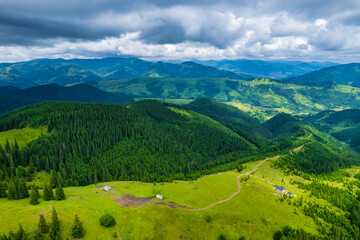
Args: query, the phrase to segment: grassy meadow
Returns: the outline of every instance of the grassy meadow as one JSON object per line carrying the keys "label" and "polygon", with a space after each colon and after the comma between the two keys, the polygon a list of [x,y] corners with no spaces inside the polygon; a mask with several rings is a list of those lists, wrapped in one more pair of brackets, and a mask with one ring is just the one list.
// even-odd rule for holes
{"label": "grassy meadow", "polygon": [[[316,231],[316,227],[312,219],[303,215],[302,211],[293,205],[279,202],[280,195],[275,192],[272,185],[254,177],[247,181],[241,183],[241,192],[228,202],[222,203],[205,210],[199,211],[188,209],[174,209],[167,206],[149,204],[141,206],[125,208],[115,203],[116,197],[130,194],[140,197],[147,197],[159,194],[166,196],[165,202],[174,202],[179,205],[185,205],[192,208],[206,207],[210,204],[227,198],[237,190],[236,179],[239,173],[231,171],[205,176],[195,181],[175,181],[171,183],[146,183],[129,181],[101,183],[101,186],[108,185],[112,186],[112,190],[108,192],[103,191],[96,185],[81,187],[69,187],[64,189],[67,196],[67,201],[52,201],[46,202],[41,199],[39,205],[35,206],[29,205],[29,199],[10,201],[6,199],[0,199],[0,217],[3,226],[0,230],[0,234],[17,229],[20,222],[26,230],[33,231],[38,223],[39,213],[44,213],[49,224],[51,220],[51,207],[55,207],[61,222],[62,236],[70,238],[70,229],[76,213],[83,222],[86,232],[85,239],[111,239],[114,232],[118,232],[122,239],[178,239],[182,236],[191,239],[217,239],[219,234],[224,233],[231,239],[238,239],[241,235],[249,239],[271,239],[274,232],[286,225],[290,225],[295,228],[303,228],[307,231],[312,232]],[[266,162],[254,174],[276,182],[287,177],[282,175],[281,170],[271,169],[271,163]],[[116,218],[117,225],[108,229],[100,226],[98,218],[108,212]],[[36,183],[40,185],[48,175],[41,173],[36,179]],[[261,161],[246,164],[245,172],[249,171]],[[301,195],[301,192],[289,185],[289,189]],[[212,217],[212,222],[206,222],[207,215]],[[18,215],[15,222],[13,218],[14,214]],[[290,182],[286,178],[285,183]]]}
{"label": "grassy meadow", "polygon": [[30,142],[40,137],[42,133],[46,134],[46,128],[34,128],[27,127],[20,129],[16,129],[5,131],[0,132],[0,144],[2,148],[4,148],[6,143],[7,139],[12,147],[13,146],[16,138],[16,140],[20,148],[25,146]]}

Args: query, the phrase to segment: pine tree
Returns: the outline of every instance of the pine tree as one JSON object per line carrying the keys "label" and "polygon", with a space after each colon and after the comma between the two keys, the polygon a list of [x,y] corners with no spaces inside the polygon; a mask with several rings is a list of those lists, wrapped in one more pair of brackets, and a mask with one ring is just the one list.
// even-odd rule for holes
{"label": "pine tree", "polygon": [[57,239],[57,235],[59,234],[60,229],[60,225],[56,210],[55,209],[53,206],[52,215],[52,222],[49,233],[49,238],[52,240],[53,240]]}
{"label": "pine tree", "polygon": [[21,240],[25,238],[25,231],[23,229],[21,224],[19,224],[19,230],[16,232],[15,237],[14,239],[19,240],[17,239]]}
{"label": "pine tree", "polygon": [[55,200],[53,199],[55,199],[53,191],[50,185],[47,185],[45,182],[44,187],[44,192],[43,197],[45,201]]}
{"label": "pine tree", "polygon": [[49,201],[50,200],[49,195],[48,187],[46,183],[45,182],[43,189],[43,198],[45,201]]}
{"label": "pine tree", "polygon": [[54,170],[51,170],[50,173],[50,184],[51,188],[54,188],[58,185],[57,180],[57,176]]}
{"label": "pine tree", "polygon": [[29,197],[29,193],[27,188],[26,183],[24,179],[19,180],[21,181],[17,181],[17,185],[18,199],[21,199]]}
{"label": "pine tree", "polygon": [[71,235],[75,238],[82,238],[84,235],[84,231],[82,222],[80,222],[77,215],[75,216],[75,220],[72,227],[71,231]]}
{"label": "pine tree", "polygon": [[15,185],[14,181],[11,181],[8,188],[8,194],[7,198],[10,200],[15,200],[19,199],[18,192],[17,193],[16,183]]}
{"label": "pine tree", "polygon": [[35,231],[34,235],[33,240],[42,240],[43,238],[42,234],[39,228],[38,227]]}
{"label": "pine tree", "polygon": [[28,202],[32,205],[37,205],[39,204],[39,200],[38,199],[39,195],[37,187],[34,185],[33,187],[32,185],[32,190],[30,202]]}
{"label": "pine tree", "polygon": [[60,172],[58,172],[57,175],[57,184],[60,185],[65,185],[63,183],[63,179]]}
{"label": "pine tree", "polygon": [[5,150],[6,153],[9,154],[11,149],[10,147],[10,143],[9,143],[8,139],[6,139]]}
{"label": "pine tree", "polygon": [[61,185],[60,184],[56,190],[56,200],[60,201],[61,200],[66,200],[66,198],[65,194]]}
{"label": "pine tree", "polygon": [[55,209],[53,206],[52,215],[52,227],[53,225],[58,232],[60,229],[60,225],[56,210]]}
{"label": "pine tree", "polygon": [[7,198],[6,188],[6,184],[4,183],[0,183],[0,198]]}
{"label": "pine tree", "polygon": [[40,214],[39,224],[38,225],[38,229],[39,229],[41,233],[48,233],[49,229],[49,227],[46,222],[45,218],[43,214]]}

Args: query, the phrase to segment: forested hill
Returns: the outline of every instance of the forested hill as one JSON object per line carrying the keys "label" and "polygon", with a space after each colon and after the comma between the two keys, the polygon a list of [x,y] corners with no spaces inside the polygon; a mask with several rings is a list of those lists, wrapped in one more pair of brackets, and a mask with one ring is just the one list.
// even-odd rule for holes
{"label": "forested hill", "polygon": [[[28,174],[43,170],[59,172],[63,179],[67,179],[66,185],[85,185],[101,181],[117,180],[168,181],[174,179],[195,179],[201,175],[223,170],[233,169],[239,164],[257,157],[263,158],[268,153],[277,154],[304,145],[304,151],[285,164],[290,168],[312,173],[321,173],[334,171],[341,167],[358,163],[358,156],[347,149],[345,145],[288,115],[281,115],[263,124],[237,109],[208,99],[201,99],[187,106],[179,106],[166,104],[153,100],[145,100],[124,106],[109,104],[100,104],[61,102],[47,102],[29,106],[0,116],[0,132],[27,127],[36,128],[44,127],[48,130],[37,139],[20,149],[16,143],[8,143],[0,149],[0,181],[15,174],[19,166],[25,167]],[[282,128],[279,132],[273,131]]]}
{"label": "forested hill", "polygon": [[245,74],[239,74],[229,71],[199,64],[192,62],[185,62],[180,64],[176,64],[160,62],[151,62],[132,57],[128,58],[123,58],[86,59],[72,59],[68,60],[62,59],[39,59],[23,62],[0,64],[0,86],[15,86],[20,88],[24,88],[52,83],[63,85],[113,79],[124,79],[142,77],[161,77],[184,78],[211,78],[246,79],[253,77]]}
{"label": "forested hill", "polygon": [[78,84],[73,86],[65,87],[54,84],[46,84],[48,85],[37,86],[25,89],[21,89],[14,87],[0,87],[0,114],[2,114],[12,110],[18,108],[34,103],[45,101],[62,101],[85,102],[112,103],[125,104],[134,101],[132,97],[128,95],[120,93],[112,93],[106,92],[86,84]]}
{"label": "forested hill", "polygon": [[344,84],[357,87],[360,87],[360,63],[351,63],[349,64],[344,64],[325,68],[303,75],[297,77],[293,77],[292,80],[297,83],[315,83],[332,82],[340,84]]}
{"label": "forested hill", "polygon": [[265,148],[268,143],[268,139],[271,138],[271,134],[269,130],[263,127],[258,120],[241,111],[237,108],[229,105],[219,103],[213,100],[206,98],[201,98],[186,105],[185,108],[208,116],[228,127],[251,142],[257,146],[262,149]]}
{"label": "forested hill", "polygon": [[[219,123],[203,115],[192,112],[169,107],[156,101],[147,100],[133,104],[126,107],[116,105],[49,102],[26,107],[4,115],[0,119],[0,131],[29,126],[35,128],[42,126],[47,126],[47,134],[32,142],[28,146],[13,154],[10,158],[2,151],[1,158],[0,177],[13,175],[17,166],[30,166],[31,169],[60,171],[64,179],[70,179],[69,185],[79,184],[84,185],[97,181],[120,180],[164,181],[172,179],[184,179],[195,178],[201,173],[205,173],[218,166],[258,152],[257,148],[243,138]],[[7,149],[7,153],[14,152]]]}
{"label": "forested hill", "polygon": [[324,111],[314,115],[309,116],[307,119],[309,121],[313,124],[320,130],[326,132],[330,134],[337,139],[345,142],[349,144],[355,151],[360,152],[360,109],[353,109],[351,110],[345,110],[336,112],[334,111]]}

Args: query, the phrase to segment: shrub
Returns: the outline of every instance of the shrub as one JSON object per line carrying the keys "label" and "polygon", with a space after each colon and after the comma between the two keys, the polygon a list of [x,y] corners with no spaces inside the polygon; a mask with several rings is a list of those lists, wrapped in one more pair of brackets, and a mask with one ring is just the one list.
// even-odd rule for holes
{"label": "shrub", "polygon": [[114,217],[109,214],[107,214],[103,215],[100,219],[100,224],[105,227],[109,228],[115,225],[116,225],[116,221],[115,221]]}
{"label": "shrub", "polygon": [[218,240],[227,240],[228,239],[224,233],[223,233],[218,236]]}

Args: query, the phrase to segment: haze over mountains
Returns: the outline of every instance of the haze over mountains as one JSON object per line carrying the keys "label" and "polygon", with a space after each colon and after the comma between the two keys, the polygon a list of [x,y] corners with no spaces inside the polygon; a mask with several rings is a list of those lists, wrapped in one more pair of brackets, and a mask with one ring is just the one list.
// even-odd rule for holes
{"label": "haze over mountains", "polygon": [[217,60],[203,61],[195,60],[195,62],[205,65],[227,70],[232,71],[236,73],[244,73],[252,75],[258,77],[267,77],[277,79],[281,79],[304,74],[327,67],[337,65],[336,63],[328,62],[312,62],[290,61],[278,61],[280,60],[272,61],[253,60],[241,59],[236,60],[225,60],[215,61]]}

